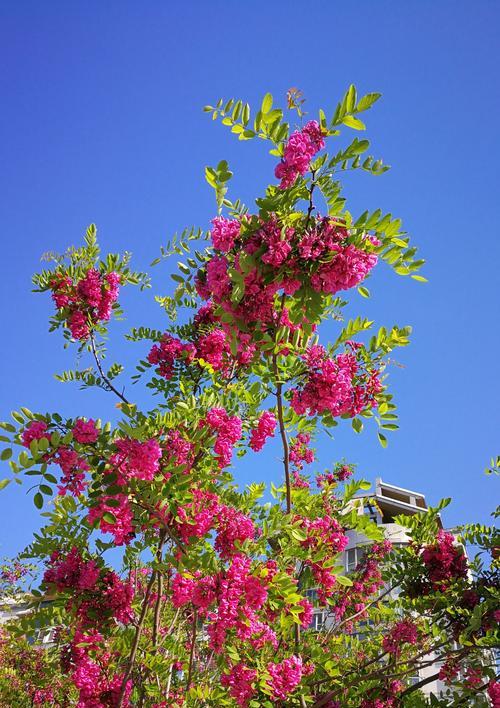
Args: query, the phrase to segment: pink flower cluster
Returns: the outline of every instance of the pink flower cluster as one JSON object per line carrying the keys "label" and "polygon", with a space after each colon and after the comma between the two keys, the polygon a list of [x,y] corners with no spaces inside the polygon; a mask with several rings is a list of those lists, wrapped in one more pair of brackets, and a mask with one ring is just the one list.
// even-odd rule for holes
{"label": "pink flower cluster", "polygon": [[78,548],[74,547],[64,556],[56,550],[51,556],[48,567],[44,574],[43,580],[46,585],[55,587],[58,592],[72,591],[69,606],[75,609],[81,625],[90,626],[97,622],[101,624],[113,619],[124,624],[128,623],[134,618],[131,605],[134,593],[131,583],[122,581],[113,571],[102,571],[94,560],[84,561]]}
{"label": "pink flower cluster", "polygon": [[219,553],[221,558],[227,559],[238,552],[236,544],[241,544],[246,540],[253,540],[256,535],[256,529],[252,519],[236,508],[221,504],[217,495],[194,488],[191,490],[193,501],[178,509],[176,528],[181,540],[185,543],[194,538],[203,538],[214,529],[216,533],[214,547]]}
{"label": "pink flower cluster", "polygon": [[309,464],[313,462],[315,458],[313,450],[308,447],[311,439],[310,435],[306,433],[299,433],[291,442],[290,446],[289,459],[296,470],[299,471],[303,469],[304,463]]}
{"label": "pink flower cluster", "polygon": [[444,589],[453,581],[467,576],[467,561],[461,548],[456,545],[454,537],[451,533],[440,530],[437,536],[436,543],[426,546],[422,552],[421,556],[427,571],[428,577],[434,589],[438,590]]}
{"label": "pink flower cluster", "polygon": [[176,362],[180,361],[189,362],[192,360],[195,354],[195,349],[193,345],[184,343],[168,334],[164,334],[162,338],[158,344],[153,345],[147,357],[148,362],[158,367],[159,374],[168,380],[174,376]]}
{"label": "pink flower cluster", "polygon": [[152,481],[159,468],[159,462],[162,455],[161,447],[155,439],[150,439],[142,442],[138,440],[130,438],[122,438],[114,441],[114,444],[118,452],[110,457],[110,465],[112,470],[118,473],[118,477],[117,484],[124,485],[132,478],[135,478],[147,481]]}
{"label": "pink flower cluster", "polygon": [[63,496],[68,492],[77,497],[84,491],[86,486],[85,479],[85,474],[90,468],[85,458],[69,447],[61,445],[53,456],[53,460],[60,466],[62,474],[59,486],[59,495]]}
{"label": "pink flower cluster", "polygon": [[241,708],[246,708],[255,691],[254,685],[257,678],[257,671],[246,666],[240,663],[233,666],[229,672],[221,677],[221,684],[225,687],[229,689],[229,693],[235,700],[237,705]]}
{"label": "pink flower cluster", "polygon": [[163,475],[167,481],[171,476],[171,472],[167,468],[175,468],[182,467],[184,475],[188,473],[194,460],[194,444],[185,438],[182,430],[172,429],[165,434],[164,457],[162,461]]}
{"label": "pink flower cluster", "polygon": [[319,487],[323,487],[326,485],[336,485],[340,482],[346,481],[348,479],[353,475],[354,469],[352,465],[341,463],[337,463],[332,473],[325,472],[324,474],[317,475],[316,480]]}
{"label": "pink flower cluster", "polygon": [[488,694],[492,704],[492,708],[500,708],[500,683],[492,679],[489,683],[487,688]]}
{"label": "pink flower cluster", "polygon": [[275,415],[268,411],[264,411],[258,420],[257,427],[252,430],[249,445],[254,451],[260,451],[263,447],[267,438],[275,436],[274,435],[277,422]]}
{"label": "pink flower cluster", "polygon": [[220,216],[213,219],[211,223],[213,225],[211,233],[212,241],[215,248],[220,251],[225,253],[234,247],[235,241],[238,237],[240,232],[240,223],[236,220],[230,220]]}
{"label": "pink flower cluster", "polygon": [[377,370],[368,370],[359,350],[349,351],[330,358],[322,346],[316,345],[309,348],[304,358],[307,366],[307,380],[301,388],[292,390],[291,406],[298,415],[323,415],[328,413],[335,417],[346,415],[352,417],[365,410],[377,406],[376,395],[382,388]]}
{"label": "pink flower cluster", "polygon": [[403,620],[396,623],[383,638],[382,645],[384,651],[397,656],[401,653],[403,643],[414,645],[418,642],[418,629],[414,622],[410,620]]}
{"label": "pink flower cluster", "polygon": [[270,677],[268,681],[268,685],[272,691],[272,698],[275,700],[286,700],[295,690],[299,685],[302,679],[303,675],[308,673],[308,667],[303,666],[302,657],[292,656],[278,663],[269,663],[267,666],[267,672]]}
{"label": "pink flower cluster", "polygon": [[47,424],[43,421],[39,421],[35,420],[30,422],[23,431],[21,435],[22,444],[29,449],[30,443],[34,440],[39,440],[45,438],[50,442],[50,435]]}
{"label": "pink flower cluster", "polygon": [[[392,548],[390,541],[385,540],[379,543],[374,543],[367,547],[364,555],[355,570],[352,587],[344,588],[337,592],[332,600],[333,610],[337,620],[342,619],[346,613],[351,614],[356,614],[359,622],[364,618],[363,612],[369,601],[380,589],[384,584],[382,576],[381,563]],[[346,626],[346,631],[352,631],[352,624],[348,622]]]}
{"label": "pink flower cluster", "polygon": [[319,125],[316,121],[312,120],[307,123],[302,129],[293,133],[289,138],[284,149],[283,160],[275,167],[275,176],[281,180],[280,186],[283,190],[293,185],[298,175],[304,175],[308,169],[311,160],[316,154],[320,150],[324,147],[324,136]]}
{"label": "pink flower cluster", "polygon": [[[103,649],[104,638],[97,630],[89,633],[83,633],[77,630],[69,649],[69,654],[67,662],[71,675],[72,680],[79,692],[78,708],[108,708],[118,705],[124,675],[120,674],[109,677],[104,667],[108,666],[111,655]],[[132,681],[127,681],[124,699],[121,705],[126,708],[130,705],[130,695],[132,688]]]}
{"label": "pink flower cluster", "polygon": [[72,430],[74,440],[81,444],[92,444],[96,442],[99,436],[99,431],[94,420],[90,418],[87,422],[82,419],[77,419]]}
{"label": "pink flower cluster", "polygon": [[265,604],[267,597],[266,581],[259,578],[251,573],[251,559],[240,554],[232,555],[228,569],[213,576],[202,577],[198,572],[189,577],[177,573],[172,582],[172,599],[174,606],[179,607],[192,603],[197,609],[200,616],[206,617],[208,624],[207,630],[211,648],[217,653],[223,652],[228,632],[235,632],[237,638],[245,642],[249,641],[252,647],[256,649],[261,648],[267,641],[276,646],[276,635],[270,627],[260,619],[257,613]]}
{"label": "pink flower cluster", "polygon": [[44,582],[49,585],[54,585],[58,592],[71,589],[81,592],[91,589],[94,587],[100,575],[100,570],[94,560],[84,561],[78,548],[74,546],[64,557],[60,552],[56,551],[51,555],[50,564],[44,574]]}
{"label": "pink flower cluster", "polygon": [[381,688],[373,688],[368,690],[368,696],[361,701],[360,708],[398,708],[401,703],[397,695],[403,690],[404,686],[402,682],[396,680],[388,682],[388,685]]}
{"label": "pink flower cluster", "polygon": [[[129,543],[134,536],[133,519],[133,514],[127,494],[118,494],[113,496],[105,495],[100,497],[96,505],[91,507],[87,516],[87,520],[91,525],[98,521],[100,530],[104,533],[111,533],[117,546]],[[108,503],[112,500],[112,504]]]}
{"label": "pink flower cluster", "polygon": [[236,552],[236,543],[241,544],[247,539],[251,540],[255,538],[256,530],[251,518],[235,508],[222,505],[217,512],[217,535],[215,541],[215,548],[220,554],[221,558],[228,558]]}
{"label": "pink flower cluster", "polygon": [[311,549],[314,556],[314,551],[324,549],[324,559],[320,561],[307,560],[306,564],[310,567],[318,587],[318,594],[321,600],[325,602],[327,597],[332,593],[336,585],[336,579],[329,562],[330,558],[343,551],[348,543],[348,538],[338,521],[328,514],[314,519],[302,518],[301,525],[307,536],[306,540],[301,542],[304,547]]}
{"label": "pink flower cluster", "polygon": [[52,297],[57,308],[64,313],[67,325],[74,339],[83,340],[88,338],[92,327],[99,322],[110,320],[112,308],[118,297],[121,278],[118,273],[112,272],[103,275],[95,269],[89,269],[83,278],[75,282],[69,277],[62,274],[55,274],[51,283]]}
{"label": "pink flower cluster", "polygon": [[[308,219],[305,230],[300,223],[295,227],[283,226],[275,215],[271,214],[266,221],[256,217],[246,217],[246,229],[241,237],[242,245],[239,253],[215,254],[197,275],[195,282],[198,293],[205,301],[210,299],[225,312],[233,315],[234,323],[223,322],[222,327],[228,335],[233,328],[235,334],[253,331],[255,344],[258,339],[256,334],[271,325],[287,326],[292,333],[299,326],[297,322],[292,328],[290,322],[281,322],[274,296],[281,290],[291,296],[303,285],[311,287],[318,292],[334,294],[338,291],[351,288],[358,284],[366,277],[377,262],[377,257],[374,251],[377,245],[370,237],[365,238],[362,245],[350,243],[350,234],[344,225],[328,217]],[[245,259],[248,255],[251,259],[251,268]],[[235,294],[234,288],[239,287],[240,292]],[[234,272],[239,273],[239,278],[234,278]]]}
{"label": "pink flower cluster", "polygon": [[212,408],[207,413],[202,423],[212,429],[216,434],[216,439],[214,447],[214,451],[217,457],[219,468],[222,469],[231,463],[233,448],[241,437],[242,433],[242,422],[240,418],[236,416],[229,416],[224,408]]}

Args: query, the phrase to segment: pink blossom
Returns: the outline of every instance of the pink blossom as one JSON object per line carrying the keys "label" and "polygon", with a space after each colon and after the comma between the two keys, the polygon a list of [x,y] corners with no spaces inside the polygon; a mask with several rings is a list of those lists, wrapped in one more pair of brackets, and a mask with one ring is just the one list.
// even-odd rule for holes
{"label": "pink blossom", "polygon": [[271,663],[267,665],[267,671],[270,676],[268,684],[272,691],[272,697],[276,700],[286,700],[290,696],[300,683],[304,672],[303,662],[301,658],[296,656],[292,656],[279,663]]}
{"label": "pink blossom", "polygon": [[240,663],[232,667],[228,674],[223,674],[221,678],[221,684],[229,689],[230,694],[240,708],[246,708],[255,691],[253,685],[257,678],[257,672]]}
{"label": "pink blossom", "polygon": [[212,408],[207,413],[204,422],[217,433],[216,441],[214,447],[220,469],[222,469],[230,464],[232,457],[233,445],[241,438],[242,430],[242,422],[240,418],[236,416],[229,416],[224,408]]}
{"label": "pink blossom", "polygon": [[127,479],[136,478],[148,481],[153,480],[154,476],[159,470],[159,463],[162,453],[161,449],[157,441],[153,439],[147,440],[143,442],[130,438],[116,439],[114,444],[119,452],[110,458],[111,464],[117,468],[121,476],[119,482],[124,483]]}
{"label": "pink blossom", "polygon": [[234,508],[223,505],[219,507],[217,514],[217,535],[215,541],[215,548],[220,554],[222,558],[227,558],[237,551],[235,543],[242,544],[245,540],[254,538],[256,531],[252,520],[247,516],[238,510]]}
{"label": "pink blossom", "polygon": [[29,447],[32,440],[40,440],[44,438],[50,442],[50,433],[47,432],[48,428],[46,423],[43,421],[31,421],[26,427],[23,432],[21,436],[22,443],[25,447]]}
{"label": "pink blossom", "polygon": [[275,170],[275,176],[281,180],[280,187],[284,189],[292,186],[298,175],[304,175],[309,167],[309,163],[316,153],[324,147],[324,139],[319,124],[315,121],[309,121],[302,130],[294,132],[289,138],[285,147],[282,161],[277,166]]}
{"label": "pink blossom", "polygon": [[99,435],[99,431],[94,420],[90,418],[87,422],[82,419],[76,419],[72,432],[73,434],[73,438],[79,443],[84,444],[88,443],[91,444],[97,441]]}
{"label": "pink blossom", "polygon": [[[91,507],[87,516],[88,523],[93,524],[98,520],[100,530],[105,533],[108,532],[112,534],[116,545],[128,544],[133,536],[134,532],[132,523],[133,515],[128,498],[127,494],[119,494],[114,496],[104,496],[100,498],[96,506]],[[118,501],[120,506],[110,506],[106,503],[112,499]],[[113,522],[105,519],[103,515],[110,514],[115,518]]]}
{"label": "pink blossom", "polygon": [[239,235],[240,231],[240,223],[236,220],[230,220],[220,216],[215,218],[211,222],[213,226],[211,233],[213,245],[217,249],[223,252],[227,252],[233,248],[235,240]]}
{"label": "pink blossom", "polygon": [[426,567],[429,579],[435,589],[443,589],[456,579],[465,578],[467,575],[467,561],[461,548],[455,545],[455,539],[451,533],[440,530],[438,533],[436,543],[426,546],[422,553],[422,559]]}
{"label": "pink blossom", "polygon": [[186,344],[168,334],[164,334],[162,338],[158,344],[153,345],[147,357],[148,362],[158,367],[159,374],[167,379],[171,379],[174,375],[176,363],[181,362],[189,363],[193,358],[195,354],[195,347],[191,344]]}
{"label": "pink blossom", "polygon": [[383,650],[396,656],[401,654],[402,644],[409,644],[413,645],[417,643],[418,639],[418,627],[410,620],[403,620],[396,623],[384,637],[382,643]]}
{"label": "pink blossom", "polygon": [[275,415],[268,411],[264,411],[261,415],[258,421],[257,427],[252,430],[249,445],[254,451],[260,451],[263,447],[267,438],[275,436],[274,435],[277,422]]}

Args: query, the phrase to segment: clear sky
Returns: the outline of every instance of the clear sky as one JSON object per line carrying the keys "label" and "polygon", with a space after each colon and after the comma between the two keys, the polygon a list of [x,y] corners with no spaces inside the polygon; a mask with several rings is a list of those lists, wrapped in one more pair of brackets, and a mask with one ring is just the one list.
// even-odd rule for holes
{"label": "clear sky", "polygon": [[[40,254],[78,243],[88,223],[97,222],[103,250],[131,249],[138,267],[145,268],[174,231],[190,224],[206,227],[214,214],[213,193],[203,180],[204,167],[226,157],[235,172],[231,194],[249,201],[272,179],[273,161],[262,142],[238,143],[228,130],[204,115],[201,107],[222,97],[240,96],[254,105],[269,90],[278,100],[293,85],[304,91],[311,114],[321,105],[328,114],[351,81],[363,92],[380,91],[384,97],[366,116],[373,152],[393,166],[382,178],[361,174],[349,178],[346,189],[354,213],[379,207],[401,217],[428,263],[424,271],[430,282],[424,285],[394,275],[382,265],[368,284],[373,296],[367,301],[355,295],[353,310],[386,325],[411,324],[414,330],[412,345],[396,355],[401,366],[391,367],[391,382],[399,407],[401,428],[384,451],[378,444],[374,428],[355,436],[348,424],[320,446],[322,466],[344,457],[359,464],[359,473],[372,481],[376,477],[427,493],[430,503],[451,495],[455,500],[445,519],[448,525],[475,520],[486,522],[497,497],[498,482],[482,473],[491,455],[499,454],[499,224],[500,105],[498,36],[500,4],[493,0],[315,1],[276,0],[189,2],[111,0],[78,2],[0,0],[0,169],[2,265],[1,419],[23,404],[35,411],[60,410],[63,414],[115,418],[114,399],[101,392],[85,392],[53,380],[52,373],[75,366],[74,351],[63,350],[61,336],[47,334],[51,298],[30,293],[30,274],[40,267]],[[14,554],[27,543],[40,520],[23,488],[11,484],[0,496],[0,556]],[[112,326],[111,351],[119,358],[121,332],[141,324],[162,328],[166,322],[151,293],[130,291],[121,298],[129,316],[126,324]],[[270,445],[265,452],[245,458],[239,480],[278,479],[277,445]],[[169,290],[168,266],[153,270],[155,291],[165,294]],[[132,370],[135,357],[145,356],[145,348],[137,343],[122,357]],[[129,395],[145,400],[134,388]]]}

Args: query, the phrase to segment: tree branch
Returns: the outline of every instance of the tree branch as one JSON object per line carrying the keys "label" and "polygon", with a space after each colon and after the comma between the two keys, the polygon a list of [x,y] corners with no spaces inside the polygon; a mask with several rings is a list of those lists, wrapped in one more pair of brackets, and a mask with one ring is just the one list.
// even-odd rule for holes
{"label": "tree branch", "polygon": [[90,334],[91,348],[92,352],[98,371],[109,391],[115,393],[124,403],[129,404],[129,402],[124,395],[117,390],[106,375],[103,370],[102,365],[96,348],[94,334],[91,330]]}

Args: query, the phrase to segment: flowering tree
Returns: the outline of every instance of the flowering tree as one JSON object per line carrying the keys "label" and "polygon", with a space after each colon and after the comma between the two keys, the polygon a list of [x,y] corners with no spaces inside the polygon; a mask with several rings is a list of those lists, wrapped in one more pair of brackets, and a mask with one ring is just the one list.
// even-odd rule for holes
{"label": "flowering tree", "polygon": [[[419,690],[431,679],[408,683],[417,670],[443,661],[439,676],[450,685],[449,695],[431,705],[500,705],[489,648],[494,647],[498,619],[496,561],[485,567],[479,558],[469,564],[453,536],[440,530],[439,508],[399,521],[408,528],[413,541],[403,549],[392,550],[381,529],[360,512],[356,493],[370,486],[351,479],[353,466],[344,462],[311,477],[305,470],[315,461],[314,439],[347,420],[358,433],[366,423],[377,427],[381,445],[387,445],[385,432],[397,428],[395,407],[386,382],[388,354],[408,343],[409,327],[382,328],[367,339],[372,322],[360,317],[342,321],[348,291],[369,297],[365,281],[380,260],[400,275],[425,280],[417,273],[422,264],[397,218],[379,211],[354,216],[347,209],[340,182],[343,171],[358,169],[378,176],[388,168],[368,155],[368,140],[355,138],[329,155],[324,148],[345,129],[365,130],[360,116],[380,97],[375,92],[358,98],[352,85],[330,118],[320,110],[318,120],[306,120],[299,91],[288,92],[288,108],[297,126],[291,129],[268,93],[252,121],[248,104],[231,100],[204,109],[242,140],[259,139],[271,142],[276,181],[256,201],[255,212],[228,197],[229,168],[226,161],[206,170],[206,180],[214,188],[218,210],[208,232],[190,227],[162,250],[160,259],[180,254],[174,294],[157,298],[167,314],[164,332],[141,326],[128,333],[127,342],[138,342],[143,354],[132,379],[157,397],[143,409],[134,402],[134,389],[118,382],[124,367],[105,364],[108,323],[120,313],[119,290],[127,285],[149,286],[147,275],[129,270],[129,255],[101,258],[94,226],[89,227],[82,246],[54,259],[54,267],[33,277],[37,291],[50,292],[56,310],[49,325],[90,362],[87,368],[64,372],[59,379],[99,388],[118,399],[121,418],[116,425],[56,413],[35,414],[23,407],[3,425],[4,461],[12,457],[12,444],[21,451],[10,463],[14,482],[30,481],[34,504],[48,520],[22,555],[44,569],[40,588],[31,590],[39,609],[11,626],[10,642],[42,625],[61,628],[49,655],[59,657],[62,676],[49,696],[43,671],[31,673],[25,705],[133,706],[293,706],[373,708],[428,705]],[[231,472],[234,456],[256,455],[273,435],[280,441],[282,463],[274,469],[270,501],[262,501],[266,486],[256,481],[240,491]],[[338,562],[352,529],[367,537],[366,554],[353,573],[346,577]],[[472,525],[461,530],[461,542],[472,541],[485,552],[499,543],[494,528]],[[330,619],[321,633],[310,628],[313,609],[307,591],[314,588]],[[333,319],[339,323],[336,341],[320,344],[321,323]],[[64,680],[73,687],[60,696]]]}

